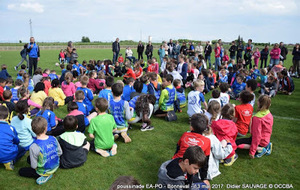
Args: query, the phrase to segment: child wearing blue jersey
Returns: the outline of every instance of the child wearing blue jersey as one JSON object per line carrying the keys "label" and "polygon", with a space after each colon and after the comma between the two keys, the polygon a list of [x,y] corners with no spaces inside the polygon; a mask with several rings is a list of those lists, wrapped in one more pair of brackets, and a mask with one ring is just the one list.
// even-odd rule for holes
{"label": "child wearing blue jersey", "polygon": [[49,75],[48,76],[50,77],[51,81],[55,79],[59,79],[59,77],[57,75],[55,70],[51,70]]}
{"label": "child wearing blue jersey", "polygon": [[14,103],[17,103],[18,99],[19,101],[18,93],[18,89],[23,85],[23,81],[19,79],[18,78],[15,82],[15,87],[10,89],[12,93],[12,97],[11,101]]}
{"label": "child wearing blue jersey", "polygon": [[181,113],[183,111],[180,109],[186,106],[186,101],[185,92],[183,87],[181,87],[181,80],[179,79],[175,79],[173,82],[173,84],[176,89],[177,99],[174,103],[174,111],[177,112],[177,111]]}
{"label": "child wearing blue jersey", "polygon": [[60,155],[62,155],[62,151],[60,146],[58,142],[55,137],[46,135],[47,129],[47,122],[45,118],[41,117],[37,117],[33,119],[31,124],[33,132],[35,133],[37,137],[32,144],[29,149],[29,159],[31,167],[27,167],[19,169],[19,175],[25,177],[32,178],[36,178],[36,183],[40,185],[46,183],[50,179],[51,179],[55,171],[58,169],[60,161]]}
{"label": "child wearing blue jersey", "polygon": [[236,78],[236,82],[234,82],[231,88],[233,93],[231,93],[232,97],[232,99],[236,99],[238,98],[241,91],[245,90],[246,87],[246,83],[243,82],[243,77],[242,75],[238,75]]}
{"label": "child wearing blue jersey", "polygon": [[81,90],[79,90],[75,92],[75,101],[78,106],[78,110],[82,112],[86,118],[89,114],[88,109],[86,104],[83,103],[83,101],[85,98],[84,92]]}
{"label": "child wearing blue jersey", "polygon": [[150,74],[149,72],[149,78],[150,82],[148,86],[148,94],[154,95],[156,98],[156,102],[154,108],[154,112],[158,110],[159,106],[158,107],[159,103],[159,100],[161,92],[161,86],[157,81],[157,74],[155,72],[151,72]]}
{"label": "child wearing blue jersey", "polygon": [[75,91],[82,90],[84,92],[85,98],[83,101],[83,103],[87,105],[88,112],[90,113],[94,108],[92,104],[93,98],[94,98],[93,96],[93,92],[88,88],[87,87],[88,81],[89,83],[89,78],[86,76],[82,76],[80,80],[80,82],[82,86],[77,88],[77,90]]}
{"label": "child wearing blue jersey", "polygon": [[103,98],[107,100],[108,102],[109,103],[112,98],[113,98],[111,90],[111,88],[114,83],[114,78],[111,76],[107,76],[105,79],[105,89],[101,90],[98,97],[101,98]]}
{"label": "child wearing blue jersey", "polygon": [[5,121],[8,116],[8,110],[5,106],[0,106],[0,137],[1,135],[0,142],[0,163],[4,164],[6,170],[13,170],[14,168],[14,164],[13,166],[14,161],[21,157],[23,155],[20,155],[18,147],[19,142],[19,138],[18,138],[16,129]]}
{"label": "child wearing blue jersey", "polygon": [[147,86],[148,80],[148,76],[147,75],[143,75],[140,79],[140,80],[143,84],[143,86],[142,93],[147,94],[148,92],[148,84]]}
{"label": "child wearing blue jersey", "polygon": [[123,89],[122,100],[130,101],[131,97],[130,99],[130,94],[135,91],[133,87],[134,81],[135,81],[132,77],[128,77],[130,78],[125,79],[126,84]]}
{"label": "child wearing blue jersey", "polygon": [[128,102],[124,100],[120,99],[123,92],[123,88],[122,84],[118,83],[116,83],[112,85],[112,89],[113,99],[110,100],[109,106],[109,110],[110,112],[113,116],[115,120],[117,126],[117,130],[115,132],[115,138],[117,138],[121,135],[126,143],[127,143],[131,142],[131,138],[127,135],[128,125],[127,120],[131,119],[133,115],[133,109],[131,108],[130,107]]}
{"label": "child wearing blue jersey", "polygon": [[165,78],[163,78],[163,86],[166,88],[162,90],[159,101],[159,108],[155,113],[156,116],[161,117],[165,117],[168,111],[174,111],[174,103],[177,99],[176,90],[174,86],[172,85],[173,81],[173,77],[171,74],[167,74]]}
{"label": "child wearing blue jersey", "polygon": [[203,103],[205,109],[207,109],[207,104],[204,97],[203,93],[202,93],[204,89],[205,84],[204,81],[197,79],[199,80],[194,81],[193,84],[195,90],[190,92],[189,93],[187,98],[188,100],[188,108],[187,113],[191,119],[192,115],[193,115],[197,113],[203,113],[202,106],[201,108],[201,103]]}
{"label": "child wearing blue jersey", "polygon": [[54,100],[52,97],[48,97],[44,100],[42,108],[36,115],[36,116],[40,116],[46,119],[47,123],[47,135],[50,135],[57,136],[63,133],[64,131],[62,124],[60,121],[60,119],[56,117],[55,113],[53,112],[54,108]]}

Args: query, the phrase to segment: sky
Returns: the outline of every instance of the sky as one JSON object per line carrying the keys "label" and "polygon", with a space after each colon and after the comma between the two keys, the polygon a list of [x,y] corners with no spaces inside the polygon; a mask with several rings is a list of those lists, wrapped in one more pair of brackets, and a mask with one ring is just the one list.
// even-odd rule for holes
{"label": "sky", "polygon": [[63,0],[0,0],[0,24],[1,28],[0,37],[0,42],[10,42],[29,41],[30,33],[30,29],[29,20],[32,19],[32,32],[37,42],[55,42],[80,41],[83,36],[88,36],[91,41],[100,41],[107,42],[114,41],[118,36],[121,40],[148,41],[148,36],[151,36],[153,42],[160,42],[164,40],[175,39],[188,39],[205,41],[210,40],[221,39],[227,42],[234,40],[240,35],[245,41],[250,38],[255,42],[269,42],[273,43],[282,41],[286,43],[300,43],[300,0],[191,0],[187,1],[179,0]]}

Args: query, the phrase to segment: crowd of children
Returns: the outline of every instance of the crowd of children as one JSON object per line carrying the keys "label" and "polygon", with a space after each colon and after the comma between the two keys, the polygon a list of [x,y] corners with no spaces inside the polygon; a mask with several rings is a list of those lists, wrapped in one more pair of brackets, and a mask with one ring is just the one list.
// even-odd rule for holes
{"label": "crowd of children", "polygon": [[[82,166],[87,159],[88,150],[92,150],[104,157],[117,155],[117,148],[116,139],[122,138],[125,143],[130,143],[133,139],[127,134],[132,124],[141,121],[141,131],[149,131],[155,129],[151,124],[151,116],[163,117],[168,121],[177,120],[176,113],[182,113],[182,108],[187,106],[187,114],[189,118],[190,131],[184,133],[177,143],[177,147],[173,159],[162,164],[159,173],[158,184],[190,184],[203,183],[209,186],[209,181],[220,174],[219,163],[230,166],[238,159],[237,149],[250,149],[249,154],[251,158],[257,158],[271,154],[272,146],[270,139],[272,133],[273,117],[269,110],[272,98],[280,91],[290,95],[294,89],[293,80],[280,61],[275,61],[270,67],[258,69],[258,64],[260,53],[258,47],[254,53],[248,49],[246,53],[253,53],[254,67],[248,70],[247,65],[251,64],[251,60],[238,59],[237,65],[231,51],[231,60],[222,46],[218,42],[215,49],[216,57],[215,69],[207,67],[203,55],[196,52],[194,56],[187,57],[181,53],[177,58],[160,57],[162,64],[158,63],[154,56],[145,63],[141,60],[133,63],[129,60],[124,63],[122,56],[113,66],[110,60],[101,61],[90,60],[88,64],[85,60],[80,64],[75,58],[66,65],[61,64],[62,73],[58,76],[54,70],[37,68],[32,78],[26,72],[26,66],[22,65],[16,80],[12,81],[11,77],[7,72],[7,65],[2,65],[0,75],[0,98],[3,102],[0,108],[0,133],[1,137],[0,161],[7,170],[13,170],[15,162],[29,150],[28,162],[31,167],[20,168],[19,172],[21,176],[35,178],[38,185],[47,182],[58,168],[72,168]],[[64,118],[58,118],[53,110],[65,105],[69,114]],[[255,92],[258,86],[260,87],[256,113],[254,116]],[[204,95],[212,90],[212,98],[206,102]],[[230,103],[230,99],[240,100],[240,105],[234,105]],[[86,130],[93,141],[88,142],[84,134]],[[63,63],[65,58],[61,50],[59,59]],[[123,77],[123,80],[115,81],[115,77]],[[251,132],[251,137],[244,137]]]}

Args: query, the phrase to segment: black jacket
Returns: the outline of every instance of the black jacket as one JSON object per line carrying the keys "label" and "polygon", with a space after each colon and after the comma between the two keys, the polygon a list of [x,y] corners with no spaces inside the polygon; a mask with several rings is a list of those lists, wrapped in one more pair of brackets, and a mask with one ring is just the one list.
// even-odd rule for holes
{"label": "black jacket", "polygon": [[232,45],[229,50],[230,54],[230,57],[235,56],[235,52],[237,51],[237,46],[236,45]]}
{"label": "black jacket", "polygon": [[60,157],[60,167],[63,168],[67,169],[68,168],[73,168],[78,167],[82,165],[86,162],[87,158],[87,154],[88,152],[87,150],[82,148],[87,143],[86,139],[83,143],[83,145],[78,147],[71,144],[70,144],[59,137],[58,136],[58,141],[63,151],[63,153]]}
{"label": "black jacket", "polygon": [[269,51],[268,49],[263,49],[261,52],[261,57],[259,58],[264,59],[268,59]]}
{"label": "black jacket", "polygon": [[293,56],[293,60],[300,60],[300,47],[297,51],[296,49],[295,46],[292,53]]}
{"label": "black jacket", "polygon": [[282,46],[280,47],[281,51],[281,57],[282,55],[283,59],[280,60],[286,60],[286,57],[288,53],[288,49],[284,46]]}
{"label": "black jacket", "polygon": [[119,53],[120,49],[120,45],[119,42],[115,41],[114,43],[113,41],[112,48],[113,53],[114,52]]}
{"label": "black jacket", "polygon": [[146,47],[146,49],[145,54],[148,55],[152,55],[153,51],[153,46],[148,44]]}
{"label": "black jacket", "polygon": [[211,45],[206,45],[204,49],[204,52],[206,56],[210,56],[211,52],[212,54],[212,49]]}
{"label": "black jacket", "polygon": [[137,47],[137,52],[139,53],[143,53],[144,51],[144,45],[143,44],[139,44]]}

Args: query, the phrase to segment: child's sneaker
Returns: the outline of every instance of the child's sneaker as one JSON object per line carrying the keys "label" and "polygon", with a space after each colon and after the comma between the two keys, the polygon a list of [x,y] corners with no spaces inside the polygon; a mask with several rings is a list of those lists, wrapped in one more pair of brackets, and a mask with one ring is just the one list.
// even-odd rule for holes
{"label": "child's sneaker", "polygon": [[53,175],[52,174],[48,176],[42,176],[37,179],[36,182],[38,185],[41,185],[45,183],[52,178]]}
{"label": "child's sneaker", "polygon": [[149,126],[142,127],[141,130],[142,131],[144,132],[145,131],[153,130],[155,128],[153,126],[147,125]]}
{"label": "child's sneaker", "polygon": [[5,169],[10,171],[14,170],[14,168],[13,161],[6,163],[4,163]]}
{"label": "child's sneaker", "polygon": [[266,155],[270,155],[272,151],[272,143],[270,142],[266,148],[267,150]]}
{"label": "child's sneaker", "polygon": [[258,152],[255,156],[255,158],[259,158],[266,154],[267,153],[267,149],[265,148],[263,148],[262,151]]}
{"label": "child's sneaker", "polygon": [[121,132],[121,136],[122,136],[125,142],[126,143],[130,143],[132,140],[131,139],[127,134],[127,132]]}
{"label": "child's sneaker", "polygon": [[14,67],[15,71],[19,68],[17,66]]}
{"label": "child's sneaker", "polygon": [[230,166],[237,160],[238,156],[236,153],[231,157],[232,158],[226,159],[224,161],[224,166]]}

